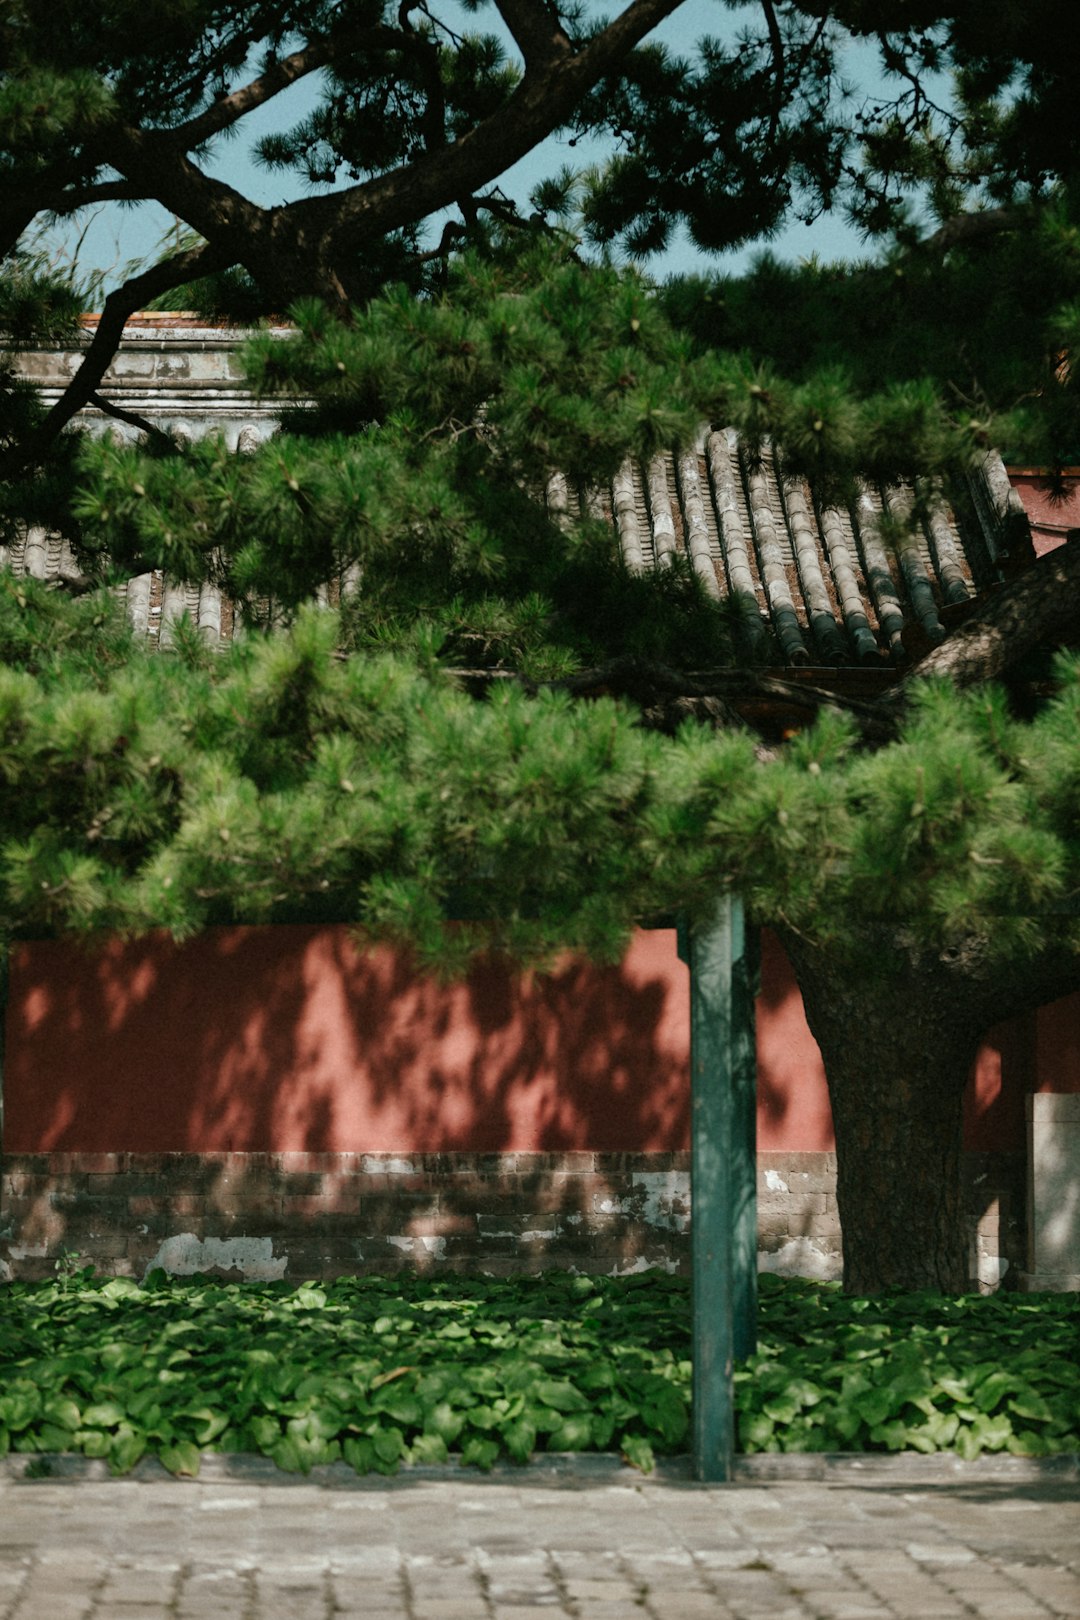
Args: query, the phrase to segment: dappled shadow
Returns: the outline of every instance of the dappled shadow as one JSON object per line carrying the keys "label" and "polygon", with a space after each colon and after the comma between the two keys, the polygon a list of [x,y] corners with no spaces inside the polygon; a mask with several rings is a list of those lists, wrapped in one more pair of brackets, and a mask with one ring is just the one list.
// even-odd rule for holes
{"label": "dappled shadow", "polygon": [[344,928],[216,929],[181,947],[162,937],[136,942],[109,941],[96,952],[62,940],[21,945],[14,955],[9,1013],[5,1145],[8,1153],[85,1152],[673,1151],[688,1144],[688,987],[671,930],[638,935],[621,967],[602,970],[573,960],[549,976],[521,977],[495,961],[482,964],[463,982],[446,986],[416,973],[403,957],[387,950],[360,951]]}
{"label": "dappled shadow", "polygon": [[[128,1182],[107,1181],[118,1165],[81,1166],[78,1190],[5,1186],[4,1220],[45,1262],[61,1240],[76,1247],[99,1230],[105,1197],[148,1239],[166,1230],[165,1188],[151,1184],[152,1175],[174,1176],[167,1219],[244,1213],[265,1233],[311,1216],[313,1273],[355,1269],[352,1250],[316,1248],[319,1222],[355,1217],[363,1195],[366,1229],[379,1239],[365,1262],[476,1264],[465,1235],[480,1230],[494,1269],[525,1269],[556,1249],[582,1267],[635,1264],[655,1236],[686,1237],[685,1165],[605,1160],[603,1175],[624,1174],[625,1185],[600,1185],[599,1166],[557,1156],[681,1154],[689,1146],[688,981],[670,929],[638,934],[622,965],[604,970],[570,959],[549,975],[517,975],[502,962],[481,962],[466,980],[447,986],[417,973],[400,953],[359,950],[344,927],[218,928],[179,948],[165,937],[88,947],[61,941],[22,944],[14,951],[7,1033],[5,1152],[11,1157],[46,1154],[182,1155],[184,1164],[127,1169]],[[1024,1097],[1053,1080],[1080,1083],[1080,997],[992,1033],[979,1057],[965,1107],[967,1217],[986,1283],[995,1280],[995,1255],[1024,1262]],[[758,1007],[758,1147],[765,1155],[759,1230],[766,1245],[815,1238],[832,1171],[813,1160],[833,1148],[827,1085],[793,975],[778,941],[764,933]],[[228,1163],[230,1154],[401,1155],[395,1164],[346,1167],[382,1176],[387,1196],[336,1176],[335,1165]],[[458,1161],[438,1162],[439,1154],[471,1155],[467,1180]],[[552,1155],[548,1161],[507,1163],[506,1154]]]}
{"label": "dappled shadow", "polygon": [[[603,970],[571,959],[550,975],[517,976],[502,962],[481,963],[465,981],[445,986],[416,972],[404,957],[388,950],[360,951],[344,927],[216,928],[180,948],[166,938],[106,943],[97,951],[69,941],[36,942],[15,948],[8,1022],[5,1146],[8,1152],[75,1151],[673,1151],[688,1147],[688,984],[669,930],[638,934],[623,965]],[[828,1092],[818,1047],[806,1024],[796,980],[776,938],[762,935],[762,987],[758,1003],[758,1150],[813,1153],[834,1147]],[[1050,1055],[1058,1055],[1080,1088],[1080,1023],[1074,1005],[994,1029],[983,1047],[965,1104],[965,1145],[984,1154],[1023,1149],[1025,1094],[1046,1081]]]}

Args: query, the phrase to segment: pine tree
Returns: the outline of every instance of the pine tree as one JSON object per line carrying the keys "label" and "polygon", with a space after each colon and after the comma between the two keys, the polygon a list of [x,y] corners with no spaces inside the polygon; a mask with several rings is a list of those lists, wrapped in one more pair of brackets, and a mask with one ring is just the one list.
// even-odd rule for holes
{"label": "pine tree", "polygon": [[[1075,154],[1067,106],[1073,10],[1049,0],[1019,29],[1011,5],[763,4],[745,35],[681,59],[641,41],[675,0],[636,0],[606,28],[574,9],[498,0],[513,50],[423,11],[314,0],[247,6],[110,3],[94,9],[13,3],[0,20],[1,322],[12,338],[65,331],[79,309],[79,289],[43,261],[30,233],[38,215],[72,216],[100,201],[157,198],[196,234],[110,295],[84,365],[51,413],[10,376],[2,394],[3,522],[43,522],[66,533],[91,578],[155,568],[220,583],[257,628],[219,657],[182,629],[170,656],[146,656],[116,622],[107,593],[70,603],[11,578],[0,585],[3,934],[74,928],[191,930],[228,919],[346,918],[448,972],[491,945],[540,962],[567,946],[614,959],[634,922],[676,909],[690,915],[728,886],[783,933],[825,1058],[836,1124],[848,1287],[965,1285],[959,1202],[960,1097],[978,1038],[991,1022],[1080,985],[1077,921],[1080,666],[1048,654],[1076,631],[1074,548],[1014,582],[920,666],[929,675],[874,707],[834,703],[768,758],[723,705],[738,680],[738,626],[678,567],[646,580],[617,563],[607,527],[553,492],[591,486],[621,461],[687,442],[703,419],[738,426],[750,448],[769,437],[826,498],[859,478],[943,483],[956,463],[997,442],[1058,470],[1077,455]],[[255,455],[235,457],[212,439],[184,449],[157,433],[131,448],[65,430],[97,388],[129,312],[154,299],[242,317],[289,311],[297,339],[253,338],[247,360],[253,387],[282,401],[286,432]],[[709,249],[767,234],[787,213],[844,205],[884,242],[876,263],[842,270],[814,265],[657,289],[602,259],[611,247],[646,255],[681,221]],[[249,111],[316,70],[326,75],[317,111],[262,142],[263,161],[342,188],[263,210],[205,172],[200,156]],[[489,186],[509,163],[555,127],[615,134],[625,149],[603,173],[552,178],[525,217]],[[844,33],[876,36],[897,92],[851,112],[838,93]],[[1053,694],[1025,716],[987,677],[1010,676],[1034,657]],[[359,579],[334,613],[305,606],[317,587]],[[954,103],[935,107],[932,74],[958,73]],[[457,214],[432,248],[422,222],[447,205]]]}

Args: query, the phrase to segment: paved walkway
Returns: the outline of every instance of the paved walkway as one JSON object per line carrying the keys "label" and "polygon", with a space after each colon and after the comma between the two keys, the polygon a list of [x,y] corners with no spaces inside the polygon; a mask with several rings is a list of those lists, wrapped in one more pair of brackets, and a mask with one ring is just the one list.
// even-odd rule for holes
{"label": "paved walkway", "polygon": [[1080,1616],[1080,1478],[1025,1469],[874,1467],[861,1478],[848,1467],[816,1479],[743,1479],[731,1486],[701,1487],[679,1477],[648,1481],[615,1468],[492,1478],[405,1477],[372,1483],[329,1469],[319,1481],[293,1482],[260,1468],[214,1459],[214,1477],[178,1483],[145,1463],[136,1479],[20,1478],[11,1458],[0,1476],[0,1620],[393,1620],[716,1620],[927,1620],[954,1616],[1006,1620]]}

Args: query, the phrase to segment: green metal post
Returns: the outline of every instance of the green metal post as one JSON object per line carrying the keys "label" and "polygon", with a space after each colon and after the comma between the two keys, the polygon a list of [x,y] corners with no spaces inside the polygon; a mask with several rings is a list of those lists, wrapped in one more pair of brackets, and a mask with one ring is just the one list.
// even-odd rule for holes
{"label": "green metal post", "polygon": [[731,1008],[729,1028],[729,1071],[732,1096],[731,1140],[733,1285],[734,1324],[733,1349],[736,1362],[752,1354],[757,1348],[758,1252],[757,1179],[757,1079],[755,1001],[759,985],[759,930],[746,925],[740,900],[731,901],[736,948],[731,967]]}
{"label": "green metal post", "polygon": [[695,1476],[702,1481],[730,1481],[733,1471],[735,1428],[732,1394],[733,1360],[753,1348],[756,1314],[756,1166],[754,1150],[755,1078],[752,965],[748,959],[747,934],[741,902],[730,896],[720,898],[712,916],[683,933],[679,950],[690,967],[691,995],[692,1141],[691,1204],[693,1319],[693,1454]]}

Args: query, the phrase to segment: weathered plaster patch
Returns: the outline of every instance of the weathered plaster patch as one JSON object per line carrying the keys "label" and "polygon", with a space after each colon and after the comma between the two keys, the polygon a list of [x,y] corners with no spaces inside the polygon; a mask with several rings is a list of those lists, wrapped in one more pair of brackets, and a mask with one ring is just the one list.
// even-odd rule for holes
{"label": "weathered plaster patch", "polygon": [[999,1255],[979,1254],[977,1261],[977,1275],[980,1285],[989,1289],[997,1289],[1009,1267],[1008,1259]]}
{"label": "weathered plaster patch", "polygon": [[593,1206],[602,1214],[627,1216],[666,1231],[687,1231],[690,1223],[690,1179],[687,1171],[670,1170],[653,1172],[638,1172],[633,1175],[630,1192],[622,1197],[597,1197]]}
{"label": "weathered plaster patch", "polygon": [[766,1187],[771,1191],[783,1193],[788,1193],[790,1189],[788,1184],[783,1178],[778,1171],[768,1168],[765,1172],[765,1179]]}
{"label": "weathered plaster patch", "polygon": [[622,1266],[617,1265],[607,1274],[611,1276],[628,1276],[638,1274],[652,1270],[661,1271],[673,1274],[678,1271],[678,1264],[676,1260],[668,1259],[657,1261],[647,1259],[643,1256],[639,1256],[630,1264]]}
{"label": "weathered plaster patch", "polygon": [[0,1284],[9,1283],[14,1280],[14,1275],[10,1266],[4,1260],[0,1260]]}
{"label": "weathered plaster patch", "polygon": [[409,1175],[418,1173],[418,1167],[413,1160],[398,1158],[387,1159],[375,1155],[364,1155],[360,1164],[364,1174]]}
{"label": "weathered plaster patch", "polygon": [[261,1281],[282,1280],[287,1267],[288,1256],[273,1257],[273,1239],[267,1238],[243,1237],[224,1239],[213,1237],[201,1239],[189,1232],[167,1238],[145,1268],[147,1272],[160,1268],[173,1275],[190,1275],[215,1269],[239,1271],[245,1279]]}
{"label": "weathered plaster patch", "polygon": [[425,1254],[435,1259],[445,1259],[446,1243],[445,1237],[433,1236],[412,1236],[396,1235],[387,1237],[387,1242],[403,1252],[411,1254],[415,1253],[418,1245]]}
{"label": "weathered plaster patch", "polygon": [[48,1253],[48,1244],[44,1242],[36,1244],[27,1244],[23,1245],[9,1244],[8,1253],[11,1259],[18,1261],[46,1257]]}
{"label": "weathered plaster patch", "polygon": [[829,1253],[813,1240],[805,1237],[789,1239],[776,1253],[758,1253],[758,1270],[788,1277],[800,1277],[820,1281],[836,1281],[842,1277],[842,1259],[839,1253]]}
{"label": "weathered plaster patch", "polygon": [[687,1171],[635,1172],[632,1183],[635,1190],[644,1189],[644,1203],[641,1217],[647,1224],[677,1231],[688,1231],[690,1220],[690,1179]]}

